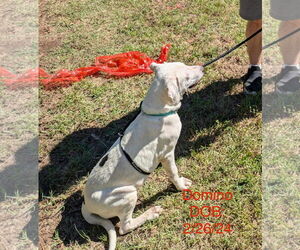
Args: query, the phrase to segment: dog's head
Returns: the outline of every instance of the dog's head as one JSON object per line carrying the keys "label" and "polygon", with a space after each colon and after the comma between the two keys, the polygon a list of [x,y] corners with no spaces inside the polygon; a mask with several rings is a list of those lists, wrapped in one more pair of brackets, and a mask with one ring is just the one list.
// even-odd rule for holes
{"label": "dog's head", "polygon": [[167,63],[161,64],[153,63],[149,66],[155,73],[155,79],[159,82],[160,86],[164,89],[167,104],[172,105],[178,105],[181,101],[183,96],[189,88],[193,87],[203,76],[203,66],[188,66],[182,63],[178,62],[173,63]]}

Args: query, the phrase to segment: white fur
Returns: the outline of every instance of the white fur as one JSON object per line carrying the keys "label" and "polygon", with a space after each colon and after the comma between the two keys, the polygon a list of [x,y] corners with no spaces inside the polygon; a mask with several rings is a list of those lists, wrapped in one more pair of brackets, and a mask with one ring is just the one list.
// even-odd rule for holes
{"label": "white fur", "polygon": [[[151,68],[155,73],[155,78],[142,104],[142,111],[126,130],[121,143],[125,150],[140,168],[147,172],[153,172],[160,162],[166,170],[169,177],[178,190],[186,189],[190,187],[192,183],[190,180],[179,176],[175,160],[174,150],[181,131],[181,122],[178,114],[172,114],[168,116],[151,116],[147,114],[159,114],[180,109],[182,98],[187,89],[197,83],[203,75],[203,68],[200,66],[187,66],[182,63],[168,63],[160,64],[152,63]],[[149,209],[137,218],[131,218],[137,201],[137,188],[142,186],[147,176],[140,173],[134,169],[123,154],[120,148],[120,139],[118,139],[102,159],[96,165],[88,178],[84,192],[84,197],[85,203],[82,207],[82,214],[88,223],[101,225],[109,232],[109,249],[112,250],[116,248],[116,233],[113,225],[108,218],[119,216],[120,222],[119,232],[121,235],[129,232],[140,226],[148,220],[157,218],[163,209],[158,206]],[[101,161],[107,154],[107,159],[103,166],[100,166]]]}

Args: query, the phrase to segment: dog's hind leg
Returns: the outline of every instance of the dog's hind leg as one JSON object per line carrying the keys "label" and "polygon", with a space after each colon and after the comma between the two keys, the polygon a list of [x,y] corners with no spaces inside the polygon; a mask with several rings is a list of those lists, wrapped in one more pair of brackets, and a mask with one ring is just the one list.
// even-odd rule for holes
{"label": "dog's hind leg", "polygon": [[[141,215],[136,218],[132,218],[133,212],[135,207],[135,203],[129,206],[125,209],[123,214],[119,216],[120,220],[119,226],[120,225],[119,231],[120,235],[126,234],[126,233],[130,232],[139,227],[143,224],[148,220],[152,220],[153,219],[158,218],[159,214],[164,210],[159,206],[156,206],[149,209]],[[136,199],[137,201],[137,197],[136,195]]]}

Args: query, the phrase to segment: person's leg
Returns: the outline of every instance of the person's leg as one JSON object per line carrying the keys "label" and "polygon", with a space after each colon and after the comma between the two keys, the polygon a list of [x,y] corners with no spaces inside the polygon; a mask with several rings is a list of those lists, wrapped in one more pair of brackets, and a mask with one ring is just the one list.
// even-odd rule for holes
{"label": "person's leg", "polygon": [[[259,65],[261,64],[262,46],[262,33],[259,33],[259,34],[250,40],[247,44],[247,50],[249,58],[249,61],[251,65]],[[262,19],[259,19],[255,20],[249,20],[247,24],[246,33],[246,37],[248,37],[255,33],[258,30],[262,28]]]}
{"label": "person's leg", "polygon": [[[247,73],[244,78],[244,93],[254,95],[261,90],[262,82],[261,64],[262,48],[262,33],[260,33],[247,42],[247,51],[250,65]],[[246,31],[246,37],[248,37],[255,33],[258,30],[262,28],[262,19],[257,19],[255,20],[248,20]]]}
{"label": "person's leg", "polygon": [[[250,94],[254,95],[261,90],[262,82],[262,75],[260,66],[261,62],[262,46],[262,37],[261,33],[248,41],[247,46],[247,52],[249,59],[249,63],[250,65],[247,74],[243,77],[244,83],[244,94]],[[246,30],[246,37],[249,37],[262,27],[262,0],[240,0],[240,15],[243,19],[248,20]]]}
{"label": "person's leg", "polygon": [[[276,84],[276,92],[280,94],[292,94],[300,89],[300,70],[299,66],[300,58],[300,33],[297,33],[280,42],[280,49],[283,60],[283,64],[282,70],[278,77]],[[278,33],[279,37],[283,37],[288,34],[292,32],[298,28],[300,28],[300,19],[295,20],[282,21],[280,25]]]}
{"label": "person's leg", "polygon": [[[275,86],[276,92],[280,94],[292,94],[300,90],[300,71],[299,67],[300,53],[300,34],[297,33],[293,35],[280,42],[279,46],[283,61],[282,72],[277,76],[277,80]],[[278,0],[271,0],[271,6],[270,13],[272,17],[281,21],[278,33],[279,38],[283,37],[288,34],[299,28],[300,28],[300,0],[290,0],[286,1]]]}
{"label": "person's leg", "polygon": [[[300,58],[300,33],[297,33],[280,42],[280,49],[283,60],[283,65],[282,70],[278,77],[278,81],[276,83],[276,92],[280,94],[292,94],[300,89],[300,70],[299,66]],[[288,34],[292,32],[298,28],[300,28],[300,19],[295,20],[285,21],[281,22],[278,33],[279,37],[283,37]]]}
{"label": "person's leg", "polygon": [[[300,32],[280,42],[280,48],[283,59],[284,64],[287,65],[298,65],[300,62]],[[300,19],[296,20],[284,21],[281,22],[278,34],[280,38],[290,33],[298,28],[300,28]]]}

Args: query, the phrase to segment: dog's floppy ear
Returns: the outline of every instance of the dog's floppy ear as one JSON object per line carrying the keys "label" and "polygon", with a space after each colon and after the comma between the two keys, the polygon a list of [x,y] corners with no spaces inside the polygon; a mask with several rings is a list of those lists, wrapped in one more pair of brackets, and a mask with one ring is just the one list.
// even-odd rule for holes
{"label": "dog's floppy ear", "polygon": [[154,62],[150,64],[150,69],[155,72],[157,72],[157,68],[158,69],[160,64]]}
{"label": "dog's floppy ear", "polygon": [[172,105],[176,105],[180,102],[182,98],[178,84],[178,78],[176,77],[169,77],[164,79],[164,83],[166,88],[166,91],[169,101]]}

